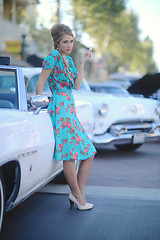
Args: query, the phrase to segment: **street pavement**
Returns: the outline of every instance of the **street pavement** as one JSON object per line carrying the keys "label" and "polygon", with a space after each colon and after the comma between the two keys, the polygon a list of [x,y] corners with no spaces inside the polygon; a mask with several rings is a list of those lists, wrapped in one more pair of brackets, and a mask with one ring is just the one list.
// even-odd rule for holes
{"label": "street pavement", "polygon": [[95,207],[91,210],[87,211],[80,211],[75,208],[71,211],[69,207],[68,194],[70,191],[68,185],[59,185],[54,181],[50,183],[10,212],[6,214],[0,239],[5,240],[47,240],[51,239],[56,240],[91,240],[160,240],[160,172],[159,143],[154,144],[146,144],[136,151],[131,153],[123,152],[117,152],[114,148],[110,147],[106,150],[99,150],[94,160],[90,174],[87,181],[86,192],[87,200],[94,203]]}

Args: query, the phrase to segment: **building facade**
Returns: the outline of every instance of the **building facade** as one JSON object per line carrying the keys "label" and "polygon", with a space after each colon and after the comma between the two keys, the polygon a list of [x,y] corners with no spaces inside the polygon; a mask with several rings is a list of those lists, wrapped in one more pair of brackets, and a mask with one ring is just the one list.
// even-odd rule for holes
{"label": "building facade", "polygon": [[25,21],[28,15],[34,22],[36,16],[35,12],[36,6],[39,3],[38,0],[0,0],[0,52],[7,52],[12,53],[18,57],[21,58],[24,45],[24,41],[27,41],[26,47],[30,50],[33,54],[34,50],[33,42],[29,33],[29,27]]}

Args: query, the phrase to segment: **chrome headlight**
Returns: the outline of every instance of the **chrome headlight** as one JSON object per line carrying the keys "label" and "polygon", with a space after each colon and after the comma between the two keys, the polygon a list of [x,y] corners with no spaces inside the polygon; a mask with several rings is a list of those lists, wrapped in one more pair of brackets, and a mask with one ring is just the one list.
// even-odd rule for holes
{"label": "chrome headlight", "polygon": [[160,116],[160,104],[158,104],[157,108],[156,106],[156,111],[159,116]]}
{"label": "chrome headlight", "polygon": [[100,108],[99,110],[99,114],[103,116],[106,116],[109,110],[109,108],[107,104],[103,104]]}

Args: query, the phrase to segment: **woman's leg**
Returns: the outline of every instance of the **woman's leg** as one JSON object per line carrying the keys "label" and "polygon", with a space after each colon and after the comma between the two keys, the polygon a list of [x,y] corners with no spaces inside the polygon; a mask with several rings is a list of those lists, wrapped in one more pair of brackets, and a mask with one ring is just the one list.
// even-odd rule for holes
{"label": "woman's leg", "polygon": [[80,191],[77,179],[77,176],[75,166],[75,162],[73,161],[63,161],[63,166],[64,174],[65,176],[72,193],[76,198],[78,202],[82,205],[85,205],[86,203],[86,202]]}
{"label": "woman's leg", "polygon": [[79,188],[83,196],[85,201],[86,201],[85,197],[84,192],[85,187],[87,178],[92,164],[92,162],[94,158],[94,156],[91,157],[91,158],[84,160],[81,161],[78,173],[78,176],[77,176]]}

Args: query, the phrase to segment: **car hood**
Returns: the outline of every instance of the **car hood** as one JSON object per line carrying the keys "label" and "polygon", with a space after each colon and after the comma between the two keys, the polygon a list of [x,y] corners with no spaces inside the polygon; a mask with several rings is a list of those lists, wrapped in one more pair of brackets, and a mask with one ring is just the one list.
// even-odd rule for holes
{"label": "car hood", "polygon": [[155,73],[157,74],[148,74],[144,76],[140,79],[138,80],[126,90],[130,91],[129,92],[129,93],[134,94],[143,94],[145,98],[150,96],[160,88],[160,73]]}
{"label": "car hood", "polygon": [[[75,100],[79,99],[81,100],[90,101],[93,105],[94,109],[95,123],[95,134],[101,134],[105,132],[114,122],[118,122],[118,121],[122,122],[135,121],[142,121],[145,119],[158,121],[159,119],[158,115],[155,110],[158,105],[158,101],[156,100],[144,98],[136,97],[128,96],[130,97],[116,97],[112,95],[100,93],[90,91],[86,91],[78,90],[80,91],[75,91],[73,92]],[[108,113],[104,116],[103,116],[99,114],[99,110],[106,104],[108,105]]]}

